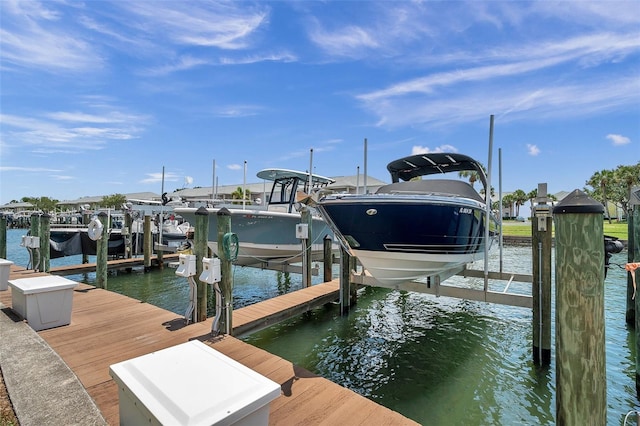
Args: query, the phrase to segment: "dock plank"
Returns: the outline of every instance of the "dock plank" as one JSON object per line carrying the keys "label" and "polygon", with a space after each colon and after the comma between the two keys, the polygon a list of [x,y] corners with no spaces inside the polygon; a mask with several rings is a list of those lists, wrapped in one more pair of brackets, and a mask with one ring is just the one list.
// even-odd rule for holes
{"label": "dock plank", "polygon": [[[70,325],[38,332],[41,336],[75,373],[110,425],[119,425],[118,388],[109,374],[109,365],[199,338],[213,348],[281,385],[282,395],[272,402],[269,420],[269,425],[362,424],[381,424],[396,425],[413,425],[418,424],[351,391],[303,369],[286,360],[230,336],[211,336],[211,320],[185,326],[184,318],[176,314],[119,294],[81,284],[73,293],[72,319]],[[294,311],[310,309],[324,299],[335,299],[338,287],[335,281],[304,289],[233,311],[233,327],[285,318]],[[11,306],[10,290],[0,293],[0,301],[7,306]],[[11,279],[24,275],[24,271],[12,270]]]}

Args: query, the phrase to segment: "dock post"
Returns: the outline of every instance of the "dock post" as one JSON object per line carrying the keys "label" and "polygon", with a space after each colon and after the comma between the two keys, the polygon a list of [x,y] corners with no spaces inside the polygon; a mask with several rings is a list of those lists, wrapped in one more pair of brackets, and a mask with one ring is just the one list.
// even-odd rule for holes
{"label": "dock post", "polygon": [[208,257],[207,252],[208,248],[207,243],[209,232],[208,228],[209,224],[208,211],[203,207],[199,207],[195,213],[194,240],[194,253],[196,257],[196,270],[197,293],[197,318],[193,318],[195,323],[207,320],[207,306],[208,296],[207,294],[208,284],[197,279],[202,274],[203,268],[202,261],[203,257]]}
{"label": "dock post", "polygon": [[605,260],[603,226],[604,206],[579,190],[574,190],[553,209],[555,224],[556,256],[555,260],[556,304],[556,424],[561,425],[594,424],[603,425],[607,422],[605,330],[604,319],[604,264]]}
{"label": "dock post", "polygon": [[224,315],[222,315],[220,325],[220,330],[229,335],[233,334],[232,318],[233,306],[232,292],[233,288],[232,261],[229,257],[230,251],[228,246],[225,250],[225,235],[231,234],[231,214],[227,208],[223,207],[217,212],[217,237],[218,251],[221,261],[221,278],[220,287],[223,297]]}
{"label": "dock post", "polygon": [[51,216],[47,213],[45,213],[40,216],[40,254],[41,258],[39,272],[50,272],[50,222]]}
{"label": "dock post", "polygon": [[[634,254],[636,243],[634,232],[634,222],[636,227],[640,225],[634,218],[634,214],[640,207],[631,205],[632,201],[631,199],[627,212],[627,221],[628,237],[627,244],[628,262],[631,263],[636,261],[640,261],[640,254],[637,258]],[[631,273],[627,273],[627,291],[625,320],[627,324],[633,328],[635,328],[635,290]]]}
{"label": "dock post", "polygon": [[355,305],[357,296],[356,285],[351,283],[350,277],[355,265],[355,258],[352,257],[347,250],[340,246],[340,273],[339,282],[340,306],[341,314],[345,314],[348,313],[351,306]]}
{"label": "dock post", "polygon": [[[85,211],[84,210],[82,217],[82,224],[83,224],[86,229],[91,220],[90,215],[90,214]],[[83,248],[82,259],[82,264],[86,264],[89,263],[89,259],[88,255]]]}
{"label": "dock post", "polygon": [[323,275],[323,281],[328,282],[333,279],[332,268],[333,262],[332,243],[332,239],[329,235],[325,235],[323,239],[323,264],[324,268]]}
{"label": "dock post", "polygon": [[552,239],[552,219],[550,207],[547,203],[547,183],[538,185],[537,204],[534,209],[534,219],[532,223],[533,280],[532,287],[533,321],[533,360],[535,364],[548,366],[551,362],[551,265]]}
{"label": "dock post", "polygon": [[[39,213],[32,213],[30,220],[30,235],[34,237],[40,237],[40,226]],[[39,249],[35,250],[29,249],[29,250],[32,255],[31,261],[32,263],[32,269],[35,271],[40,271],[41,266],[41,262],[42,256]]]}
{"label": "dock post", "polygon": [[7,219],[4,214],[0,214],[0,259],[6,259],[7,253]]}
{"label": "dock post", "polygon": [[110,225],[108,215],[101,211],[98,215],[98,220],[103,224],[101,236],[96,242],[96,286],[99,288],[106,289],[107,285],[108,267],[107,269],[108,253],[109,231]]}
{"label": "dock post", "polygon": [[130,211],[126,211],[124,217],[124,222],[125,220],[124,226],[125,252],[125,258],[129,259],[133,257],[133,246],[132,242],[133,236],[132,228],[133,224],[133,220],[132,215]]}
{"label": "dock post", "polygon": [[143,231],[143,243],[144,265],[144,271],[147,272],[151,269],[151,260],[153,248],[153,235],[151,229],[151,216],[146,214],[144,218]]}
{"label": "dock post", "polygon": [[302,255],[303,271],[302,284],[305,289],[311,286],[312,268],[312,258],[311,254],[312,250],[312,216],[309,208],[305,205],[301,212],[301,223],[306,224],[307,226],[307,237],[302,239],[302,249],[303,251]]}
{"label": "dock post", "polygon": [[[627,219],[631,219],[632,225],[628,235],[628,259],[629,263],[640,262],[640,187],[636,187],[632,192],[630,199],[630,207],[632,206],[632,213]],[[631,280],[631,287],[636,293],[634,303],[634,317],[636,345],[636,392],[638,397],[640,394],[640,353],[637,352],[640,347],[639,333],[640,335],[640,315],[636,314],[640,311],[640,298],[637,293],[638,289],[634,288],[632,274],[634,274],[636,285],[640,282],[640,268],[627,274],[628,284]]]}

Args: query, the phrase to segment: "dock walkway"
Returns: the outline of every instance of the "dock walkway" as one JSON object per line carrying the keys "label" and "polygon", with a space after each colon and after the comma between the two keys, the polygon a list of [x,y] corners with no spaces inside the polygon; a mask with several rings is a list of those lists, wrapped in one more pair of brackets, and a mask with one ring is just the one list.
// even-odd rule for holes
{"label": "dock walkway", "polygon": [[[212,337],[210,333],[212,319],[186,326],[184,318],[174,313],[128,297],[81,283],[74,292],[71,325],[35,332],[28,325],[19,332],[37,334],[47,345],[43,349],[51,348],[76,376],[109,425],[119,425],[118,388],[108,372],[110,365],[195,339],[200,340],[222,353],[280,384],[282,395],[271,403],[269,425],[319,424],[370,425],[374,424],[397,425],[414,425],[418,423],[325,379],[315,375],[279,357],[229,336]],[[274,323],[290,314],[304,311],[323,301],[337,298],[338,282],[333,282],[320,284],[236,310],[233,315],[234,330],[244,333]],[[26,362],[19,362],[19,353],[8,359],[4,354],[13,347],[13,343],[7,341],[4,330],[0,350],[2,371],[25,376],[5,377],[12,400],[22,426],[49,424],[59,424],[51,412],[53,422],[29,421],[21,414],[20,401],[14,399],[16,387],[35,396],[51,380],[45,372],[39,376],[25,375],[32,367]],[[0,292],[1,315],[9,316],[13,311],[5,308],[11,306],[11,290]],[[12,266],[11,279],[36,275]],[[62,400],[67,400],[69,396],[62,392],[57,395]],[[73,424],[73,417],[69,415],[65,424]],[[58,407],[54,402],[41,400],[52,407]],[[6,362],[18,363],[6,369]],[[24,377],[31,382],[22,383]]]}

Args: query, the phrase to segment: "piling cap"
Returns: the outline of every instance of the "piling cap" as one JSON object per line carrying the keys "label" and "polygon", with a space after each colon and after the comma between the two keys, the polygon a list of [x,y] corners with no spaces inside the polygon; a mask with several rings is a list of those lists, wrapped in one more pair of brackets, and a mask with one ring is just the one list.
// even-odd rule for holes
{"label": "piling cap", "polygon": [[223,208],[220,208],[217,214],[219,216],[231,216],[231,212],[225,207],[221,207]]}
{"label": "piling cap", "polygon": [[200,206],[195,212],[194,214],[197,215],[201,215],[205,216],[208,215],[208,212],[206,208],[202,206]]}
{"label": "piling cap", "polygon": [[568,195],[553,208],[553,215],[571,213],[589,213],[600,214],[604,213],[604,206],[599,202],[590,197],[582,191],[576,189]]}

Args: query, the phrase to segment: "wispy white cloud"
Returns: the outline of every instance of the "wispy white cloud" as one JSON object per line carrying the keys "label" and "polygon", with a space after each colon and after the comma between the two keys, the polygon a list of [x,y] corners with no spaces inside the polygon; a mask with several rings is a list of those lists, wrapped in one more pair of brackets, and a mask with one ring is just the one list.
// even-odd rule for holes
{"label": "wispy white cloud", "polygon": [[89,70],[95,72],[104,67],[104,60],[89,42],[85,41],[81,35],[65,27],[63,21],[66,17],[58,10],[53,8],[50,4],[39,2],[3,1],[1,8],[3,15],[3,24],[0,28],[0,48],[4,69],[10,64],[16,66],[36,69],[47,72],[79,72]]}
{"label": "wispy white cloud", "polygon": [[297,61],[297,56],[287,52],[283,52],[281,53],[264,53],[248,55],[236,58],[226,57],[220,58],[220,64],[225,65],[244,65],[265,62],[277,62],[288,63]]}
{"label": "wispy white cloud", "polygon": [[527,150],[529,155],[532,156],[536,156],[540,154],[540,150],[538,146],[534,144],[527,144]]}
{"label": "wispy white cloud", "polygon": [[63,171],[58,169],[53,169],[38,167],[33,167],[11,166],[0,166],[0,171],[7,171],[30,172],[37,173],[46,172],[50,172],[55,173]]}
{"label": "wispy white cloud", "polygon": [[250,36],[263,25],[268,22],[269,8],[261,4],[249,5],[244,3],[226,2],[197,2],[193,3],[173,2],[132,2],[118,2],[120,7],[137,16],[132,22],[143,22],[138,26],[139,30],[166,38],[177,44],[192,46],[215,47],[223,49],[241,49],[248,47]]}
{"label": "wispy white cloud", "polygon": [[227,118],[237,118],[244,117],[253,116],[257,115],[265,109],[261,106],[255,105],[228,105],[222,107],[214,108],[213,113],[216,117]]}
{"label": "wispy white cloud", "polygon": [[239,170],[243,170],[243,166],[239,164],[231,164],[227,166],[227,169],[236,171]]}
{"label": "wispy white cloud", "polygon": [[616,134],[609,134],[605,137],[612,142],[612,144],[616,146],[629,144],[631,142],[630,138],[627,137],[622,135]]}
{"label": "wispy white cloud", "polygon": [[109,110],[102,114],[74,111],[65,111],[45,112],[38,116],[23,116],[7,114],[0,114],[0,123],[3,128],[3,144],[30,147],[33,151],[44,154],[59,153],[75,153],[102,149],[107,146],[109,142],[135,139],[139,136],[148,120],[145,116],[125,113],[115,110]]}
{"label": "wispy white cloud", "polygon": [[[146,184],[153,184],[162,182],[163,178],[163,172],[154,172],[152,173],[147,173],[146,175],[147,177],[139,181],[139,183]],[[181,176],[175,173],[169,172],[164,172],[164,182],[177,182],[181,180]]]}
{"label": "wispy white cloud", "polygon": [[173,63],[156,66],[152,68],[148,68],[140,72],[141,75],[154,76],[165,76],[176,72],[185,71],[210,64],[210,61],[190,56],[183,56],[174,61]]}
{"label": "wispy white cloud", "polygon": [[458,149],[451,145],[446,144],[431,148],[424,146],[416,145],[412,146],[411,155],[423,154],[432,153],[443,153],[448,152],[457,153]]}

